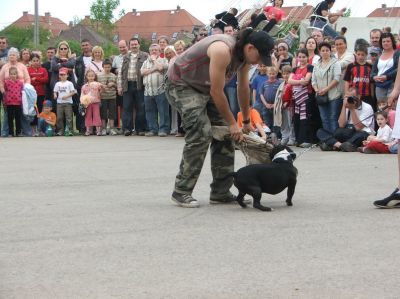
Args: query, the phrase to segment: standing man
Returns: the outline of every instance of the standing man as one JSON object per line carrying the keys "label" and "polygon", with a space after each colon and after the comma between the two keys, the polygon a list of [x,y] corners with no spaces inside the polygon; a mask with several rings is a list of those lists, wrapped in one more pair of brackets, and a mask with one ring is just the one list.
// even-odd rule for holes
{"label": "standing man", "polygon": [[[118,44],[118,46],[120,54],[113,59],[112,68],[113,72],[117,77],[118,79],[118,73],[120,72],[122,65],[123,59],[128,53],[128,45],[126,41],[127,40],[120,40]],[[122,96],[117,93],[116,104],[117,107],[116,112],[115,121],[116,119],[115,126],[119,129],[121,128],[121,124],[122,100]]]}
{"label": "standing man", "polygon": [[213,180],[211,184],[210,203],[229,203],[235,201],[236,197],[229,191],[234,179],[228,175],[234,171],[234,148],[232,140],[218,141],[212,137],[211,125],[228,126],[232,139],[238,141],[243,141],[243,133],[239,128],[229,107],[224,91],[225,82],[236,73],[238,77],[238,95],[241,109],[243,113],[243,130],[247,132],[251,131],[249,108],[249,80],[248,73],[251,65],[261,63],[268,65],[272,65],[270,54],[274,47],[274,40],[265,32],[255,32],[251,28],[247,28],[236,37],[221,34],[208,37],[197,43],[181,54],[170,65],[167,73],[166,94],[171,105],[176,108],[181,115],[183,126],[186,132],[185,141],[179,173],[176,177],[174,190],[171,199],[180,206],[190,208],[199,207],[198,201],[191,196],[201,171],[209,146],[211,153],[211,168]]}
{"label": "standing man", "polygon": [[145,135],[146,125],[144,99],[144,94],[143,79],[140,70],[143,64],[148,57],[148,53],[140,51],[140,42],[138,38],[132,38],[129,42],[129,47],[130,51],[123,59],[121,70],[118,74],[118,94],[123,96],[123,110],[122,119],[123,131],[125,136],[130,136],[134,128],[133,119],[133,109],[136,108],[135,129],[138,135],[143,136]]}
{"label": "standing man", "polygon": [[376,55],[376,53],[380,51],[380,52],[378,56],[378,59],[380,55],[382,51],[382,50],[380,47],[379,41],[382,33],[383,32],[379,29],[372,29],[370,32],[370,45],[368,48],[368,55],[367,59],[370,64],[372,61],[372,55]]}
{"label": "standing man", "polygon": [[[56,51],[56,48],[54,47],[48,47],[46,52],[46,56],[47,60],[41,65],[47,70],[48,76],[48,78],[51,78],[51,61],[55,55]],[[45,94],[46,98],[44,99],[52,101],[52,106],[55,111],[56,107],[56,100],[53,99],[53,92],[51,89],[50,85],[50,81],[49,79],[46,85],[46,90]]]}
{"label": "standing man", "polygon": [[87,66],[91,63],[92,59],[92,45],[88,39],[83,39],[81,42],[81,49],[82,53],[76,60],[75,69],[75,73],[77,78],[76,87],[77,91],[77,95],[74,99],[73,111],[76,117],[76,127],[83,135],[86,131],[85,126],[84,117],[79,113],[78,108],[81,91],[82,86],[85,84],[85,77]]}

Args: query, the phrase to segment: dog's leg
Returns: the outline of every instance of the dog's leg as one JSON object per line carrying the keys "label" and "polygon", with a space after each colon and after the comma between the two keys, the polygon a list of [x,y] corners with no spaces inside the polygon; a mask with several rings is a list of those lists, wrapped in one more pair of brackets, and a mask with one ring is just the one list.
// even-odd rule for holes
{"label": "dog's leg", "polygon": [[294,194],[296,185],[296,181],[293,181],[295,182],[289,184],[287,191],[287,197],[286,202],[287,206],[291,206],[293,205],[292,200],[292,198]]}
{"label": "dog's leg", "polygon": [[254,189],[253,193],[251,194],[253,197],[253,207],[258,209],[262,211],[272,211],[272,209],[268,207],[263,206],[260,201],[261,201],[262,194],[261,189],[257,188],[258,189]]}
{"label": "dog's leg", "polygon": [[243,200],[246,193],[240,191],[237,197],[236,198],[237,201],[242,208],[246,208],[247,207],[246,202],[245,204]]}

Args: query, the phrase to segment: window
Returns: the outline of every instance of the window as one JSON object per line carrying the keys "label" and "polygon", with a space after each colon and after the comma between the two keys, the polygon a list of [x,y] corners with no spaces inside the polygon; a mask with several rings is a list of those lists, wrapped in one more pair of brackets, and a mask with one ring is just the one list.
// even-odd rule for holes
{"label": "window", "polygon": [[154,32],[152,34],[151,40],[152,38],[152,41],[155,41],[156,39],[157,34],[158,33]]}
{"label": "window", "polygon": [[175,31],[172,36],[172,39],[175,40],[176,40],[176,39],[178,35],[177,31],[176,33]]}

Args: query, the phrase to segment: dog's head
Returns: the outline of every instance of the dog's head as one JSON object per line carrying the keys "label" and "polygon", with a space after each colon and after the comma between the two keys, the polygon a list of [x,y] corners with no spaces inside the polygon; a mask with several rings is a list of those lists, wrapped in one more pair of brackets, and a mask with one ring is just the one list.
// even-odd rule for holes
{"label": "dog's head", "polygon": [[296,158],[296,153],[293,152],[290,148],[290,147],[282,145],[276,145],[272,150],[270,153],[270,158],[272,162],[279,162],[279,160],[293,163],[293,162]]}

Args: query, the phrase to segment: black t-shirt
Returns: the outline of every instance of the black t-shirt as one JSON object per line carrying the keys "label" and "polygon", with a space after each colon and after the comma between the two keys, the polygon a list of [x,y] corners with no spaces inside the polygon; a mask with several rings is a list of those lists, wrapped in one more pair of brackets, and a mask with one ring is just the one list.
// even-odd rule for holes
{"label": "black t-shirt", "polygon": [[[313,12],[314,15],[322,16],[323,17],[322,12],[323,11],[328,11],[329,9],[327,1],[321,1],[316,7]],[[326,23],[326,19],[325,18],[317,18],[321,21],[325,23]],[[315,17],[311,17],[310,20],[312,23],[315,19]]]}

